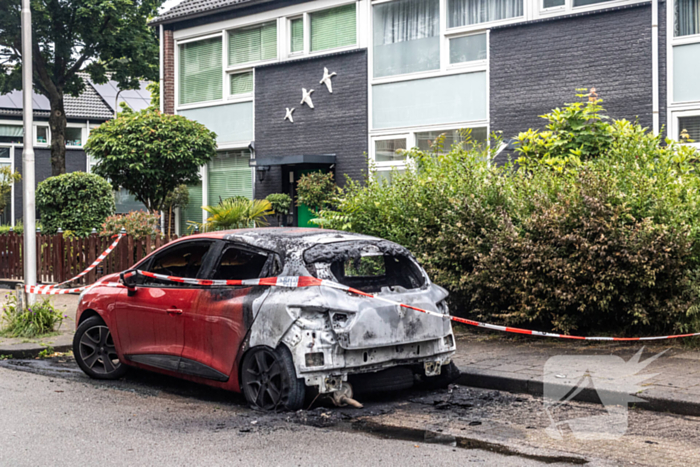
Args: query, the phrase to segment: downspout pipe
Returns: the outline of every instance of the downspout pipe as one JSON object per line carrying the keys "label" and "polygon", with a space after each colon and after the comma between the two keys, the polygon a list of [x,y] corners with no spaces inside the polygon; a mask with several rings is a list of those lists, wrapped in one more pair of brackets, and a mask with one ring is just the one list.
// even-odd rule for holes
{"label": "downspout pipe", "polygon": [[654,135],[658,135],[660,131],[659,94],[659,28],[658,24],[659,18],[659,0],[652,0],[651,36],[652,46],[652,123]]}

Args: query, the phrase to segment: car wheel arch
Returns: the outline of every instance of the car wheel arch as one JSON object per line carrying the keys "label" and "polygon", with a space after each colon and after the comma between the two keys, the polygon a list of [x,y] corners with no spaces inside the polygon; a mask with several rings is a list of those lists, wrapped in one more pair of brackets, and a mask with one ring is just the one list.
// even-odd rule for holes
{"label": "car wheel arch", "polygon": [[75,325],[78,326],[84,322],[86,320],[94,316],[96,316],[105,321],[103,317],[102,317],[100,313],[93,309],[85,309],[80,315],[79,321]]}

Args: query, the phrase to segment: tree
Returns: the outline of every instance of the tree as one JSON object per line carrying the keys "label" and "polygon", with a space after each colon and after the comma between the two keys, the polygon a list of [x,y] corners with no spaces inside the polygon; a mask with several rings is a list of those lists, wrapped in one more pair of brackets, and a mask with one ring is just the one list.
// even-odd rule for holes
{"label": "tree", "polygon": [[[78,73],[85,72],[98,84],[104,83],[110,78],[118,82],[120,89],[136,89],[139,85],[139,79],[157,80],[158,74],[158,46],[156,34],[147,24],[148,18],[155,15],[163,0],[33,0],[31,4],[32,16],[33,81],[35,90],[50,101],[51,154],[52,172],[54,176],[65,173],[65,139],[66,117],[64,106],[64,94],[79,96],[86,86]],[[0,94],[21,88],[21,0],[0,0],[0,82]]]}
{"label": "tree", "polygon": [[138,112],[121,114],[115,119],[108,121],[92,131],[84,149],[97,161],[93,171],[110,180],[114,189],[124,188],[153,213],[158,213],[165,208],[166,197],[180,185],[184,184],[191,185],[200,181],[199,169],[216,156],[216,135],[201,124],[187,119],[182,116],[165,114],[149,109]]}
{"label": "tree", "polygon": [[267,196],[266,199],[271,203],[271,209],[276,216],[277,217],[278,225],[282,227],[283,221],[283,217],[288,214],[292,202],[292,198],[288,194],[282,193],[274,193]]}
{"label": "tree", "polygon": [[333,197],[338,192],[338,188],[335,184],[332,172],[325,173],[321,172],[311,172],[302,176],[297,183],[297,206],[306,205],[317,214],[322,209],[328,205]]}

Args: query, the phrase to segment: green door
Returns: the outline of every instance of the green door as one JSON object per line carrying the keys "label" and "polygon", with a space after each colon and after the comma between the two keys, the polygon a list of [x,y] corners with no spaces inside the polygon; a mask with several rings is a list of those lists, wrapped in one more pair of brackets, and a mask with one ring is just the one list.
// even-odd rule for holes
{"label": "green door", "polygon": [[[317,217],[314,211],[307,206],[303,204],[298,206],[297,213],[297,223],[298,227],[317,227],[319,226],[310,222],[313,219]],[[318,169],[307,169],[303,170],[300,170],[297,172],[298,176],[295,181],[296,183],[302,175],[315,172],[321,172],[325,173],[328,170]]]}

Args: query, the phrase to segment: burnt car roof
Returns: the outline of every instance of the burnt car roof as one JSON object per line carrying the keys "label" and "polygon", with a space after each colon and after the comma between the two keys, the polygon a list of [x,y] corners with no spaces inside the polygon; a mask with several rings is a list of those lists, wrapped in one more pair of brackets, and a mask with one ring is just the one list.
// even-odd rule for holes
{"label": "burnt car roof", "polygon": [[362,241],[371,242],[388,242],[379,238],[350,232],[313,228],[277,227],[257,228],[221,231],[191,235],[181,239],[212,238],[229,240],[243,243],[263,249],[277,252],[284,255],[293,250],[305,250],[316,245],[321,245],[342,242]]}

